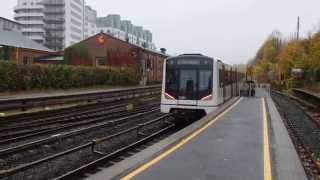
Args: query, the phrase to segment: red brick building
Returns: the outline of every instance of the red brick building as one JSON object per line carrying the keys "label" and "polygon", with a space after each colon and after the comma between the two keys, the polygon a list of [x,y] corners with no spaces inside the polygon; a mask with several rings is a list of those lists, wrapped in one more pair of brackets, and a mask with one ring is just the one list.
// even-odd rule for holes
{"label": "red brick building", "polygon": [[138,67],[141,71],[143,84],[157,82],[161,82],[162,76],[163,60],[168,56],[158,52],[153,51],[131,44],[127,42],[113,37],[107,34],[103,33],[98,34],[80,42],[66,49],[64,53],[64,59],[66,64],[72,65],[76,65],[96,67],[130,67],[134,68]]}
{"label": "red brick building", "polygon": [[19,32],[7,31],[2,31],[1,29],[0,34],[0,49],[2,53],[0,54],[6,54],[4,55],[8,57],[0,57],[0,59],[9,60],[13,60],[19,63],[24,64],[30,64],[34,62],[34,61],[37,57],[55,54],[57,53],[25,37],[20,33]]}

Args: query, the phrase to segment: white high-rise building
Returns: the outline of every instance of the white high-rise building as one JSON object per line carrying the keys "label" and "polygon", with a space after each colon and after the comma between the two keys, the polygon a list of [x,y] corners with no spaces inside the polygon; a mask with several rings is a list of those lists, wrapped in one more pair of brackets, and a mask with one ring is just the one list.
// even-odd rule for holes
{"label": "white high-rise building", "polygon": [[61,50],[84,39],[84,27],[85,5],[84,0],[18,0],[18,4],[15,8],[15,20],[25,26],[22,30],[22,33],[29,38],[47,46],[48,47],[55,50]]}
{"label": "white high-rise building", "polygon": [[65,47],[67,47],[80,41],[84,39],[84,22],[85,4],[84,0],[66,0],[65,3]]}
{"label": "white high-rise building", "polygon": [[85,6],[85,10],[84,25],[84,37],[85,39],[92,36],[96,34],[97,28],[97,14],[96,10],[94,10],[89,6]]}
{"label": "white high-rise building", "polygon": [[42,0],[18,0],[18,4],[16,5],[14,9],[15,13],[14,19],[19,23],[23,25],[23,27],[21,30],[23,35],[39,43],[44,44],[45,42],[45,32],[44,25],[45,27],[44,16],[44,7],[42,3]]}

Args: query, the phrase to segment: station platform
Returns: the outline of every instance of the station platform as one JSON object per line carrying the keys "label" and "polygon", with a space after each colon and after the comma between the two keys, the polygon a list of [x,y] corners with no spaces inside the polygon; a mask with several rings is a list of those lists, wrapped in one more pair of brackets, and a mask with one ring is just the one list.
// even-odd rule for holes
{"label": "station platform", "polygon": [[147,86],[129,86],[123,87],[115,86],[113,87],[109,86],[111,87],[91,88],[69,89],[67,90],[50,90],[36,91],[22,92],[4,93],[0,93],[0,101],[3,100],[14,100],[19,99],[38,98],[49,97],[62,96],[77,95],[88,94],[101,93],[115,91],[131,89],[136,88],[142,88]]}
{"label": "station platform", "polygon": [[214,179],[221,180],[260,180],[264,179],[291,180],[303,180],[307,179],[306,175],[291,140],[274,103],[268,93],[262,89],[258,89],[255,97],[251,98],[243,97],[231,103],[218,113],[213,113],[193,125],[187,128],[186,133],[180,132],[169,140],[165,140],[139,153],[130,159],[125,160],[114,167],[109,168],[87,178],[91,180],[106,179],[135,179],[139,180],[162,179],[172,180],[177,179],[204,180],[210,180]]}

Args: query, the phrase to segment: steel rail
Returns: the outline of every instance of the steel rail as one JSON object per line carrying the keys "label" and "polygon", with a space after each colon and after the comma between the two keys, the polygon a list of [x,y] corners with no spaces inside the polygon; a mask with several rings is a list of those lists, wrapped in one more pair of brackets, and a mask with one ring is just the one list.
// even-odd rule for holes
{"label": "steel rail", "polygon": [[6,149],[0,150],[0,157],[3,156],[25,150],[31,147],[38,146],[43,144],[52,142],[70,137],[90,131],[101,128],[109,126],[113,126],[117,124],[119,124],[132,118],[137,118],[154,112],[159,111],[159,108],[155,109],[154,109],[147,112],[139,113],[134,115],[116,119],[98,125],[94,125],[89,127],[78,130],[75,130],[67,133],[54,135],[50,137],[43,139],[38,140],[24,144],[13,147],[8,148]]}
{"label": "steel rail", "polygon": [[[86,172],[90,169],[98,167],[100,163],[101,164],[106,163],[117,156],[133,149],[148,142],[149,142],[156,137],[170,130],[175,127],[175,124],[172,124],[162,129],[157,132],[150,135],[142,139],[127,146],[117,150],[116,151],[109,154],[104,155],[102,158],[96,160],[92,162],[80,167],[65,174],[56,178],[53,179],[56,180],[62,180],[67,179],[65,180],[72,179],[72,177],[77,177],[81,174],[85,173]],[[103,155],[99,152],[95,152],[101,155]]]}
{"label": "steel rail", "polygon": [[[10,143],[12,143],[23,140],[33,137],[41,135],[45,135],[55,133],[62,130],[65,130],[78,127],[81,126],[88,125],[101,122],[102,121],[106,121],[106,118],[111,116],[111,117],[115,114],[117,114],[116,118],[117,117],[121,117],[131,114],[125,111],[118,111],[114,112],[108,113],[102,115],[90,117],[93,119],[85,120],[89,117],[84,117],[83,119],[74,119],[80,121],[75,123],[59,126],[55,128],[47,129],[49,130],[40,131],[36,131],[33,133],[21,136],[15,137],[8,139],[6,139],[0,140],[0,145],[4,145]],[[145,108],[146,107],[143,107],[138,109],[133,113],[139,113],[144,112]],[[151,105],[150,108],[155,107]]]}
{"label": "steel rail", "polygon": [[[0,133],[2,133],[8,131],[13,132],[8,134],[0,135],[0,139],[9,139],[7,138],[11,137],[17,138],[17,136],[21,136],[36,133],[34,132],[39,132],[56,128],[58,127],[46,127],[49,125],[73,123],[71,122],[77,121],[77,122],[86,120],[89,118],[93,118],[110,116],[117,113],[121,113],[125,112],[129,113],[125,110],[117,110],[118,108],[122,108],[126,107],[127,103],[125,103],[117,105],[108,107],[108,109],[103,111],[99,111],[100,109],[89,112],[82,113],[78,114],[70,114],[62,119],[61,120],[45,122],[41,122],[39,123],[37,122],[33,124],[27,125],[22,124],[18,126],[9,127],[3,128],[5,129],[0,129]],[[27,128],[33,128],[40,127],[42,126],[47,126],[45,127],[40,129],[34,130],[29,130],[21,132],[15,132],[14,131]],[[155,105],[155,103],[153,104],[149,103],[150,106]],[[55,119],[60,119],[58,118],[52,117]],[[143,108],[139,107],[138,110]],[[2,140],[0,140],[0,145],[1,143]]]}
{"label": "steel rail", "polygon": [[[91,147],[92,153],[98,153],[94,150],[94,146],[107,140],[118,137],[132,131],[136,130],[138,135],[140,130],[144,127],[155,123],[160,121],[164,121],[167,117],[172,116],[169,114],[167,114],[146,123],[140,124],[138,126],[132,127],[128,129],[102,139],[97,140],[93,140],[93,141],[74,148],[55,154],[33,162],[24,164],[7,170],[4,170],[0,171],[0,177],[6,177],[31,168],[36,166],[42,163],[44,163],[55,159],[72,153],[78,151]],[[134,143],[120,149],[108,155],[110,157],[115,155],[129,148],[131,148],[145,142],[151,138],[170,129],[174,126],[174,124],[170,124],[169,126],[140,140]],[[106,156],[103,158],[105,159]],[[85,165],[86,166],[89,164]]]}
{"label": "steel rail", "polygon": [[0,111],[4,111],[15,110],[19,109],[26,110],[27,108],[42,107],[51,105],[55,105],[67,103],[71,103],[83,101],[89,101],[100,100],[112,97],[119,97],[121,96],[132,97],[146,93],[152,93],[155,91],[160,92],[161,86],[159,85],[155,85],[157,86],[139,87],[124,89],[113,90],[101,92],[71,94],[52,96],[41,97],[37,97],[10,99],[0,100]]}

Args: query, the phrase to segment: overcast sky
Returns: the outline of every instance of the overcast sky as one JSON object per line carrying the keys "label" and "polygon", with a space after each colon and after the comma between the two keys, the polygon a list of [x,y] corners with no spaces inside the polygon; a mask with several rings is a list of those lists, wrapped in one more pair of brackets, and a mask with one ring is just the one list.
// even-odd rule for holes
{"label": "overcast sky", "polygon": [[[252,58],[261,44],[273,30],[278,30],[285,36],[295,33],[296,27],[297,16],[301,16],[301,28],[302,34],[306,34],[311,31],[315,31],[319,27],[320,17],[320,0],[309,0],[305,1],[301,0],[86,0],[87,4],[91,6],[98,11],[98,16],[106,16],[107,14],[116,13],[121,15],[123,19],[129,19],[136,25],[141,25],[153,32],[154,41],[158,48],[163,47],[167,48],[170,53],[202,53],[209,56],[218,57],[231,64],[236,63],[246,63],[248,59]],[[13,19],[13,8],[16,4],[16,0],[1,0],[2,4],[0,7],[0,16]]]}

